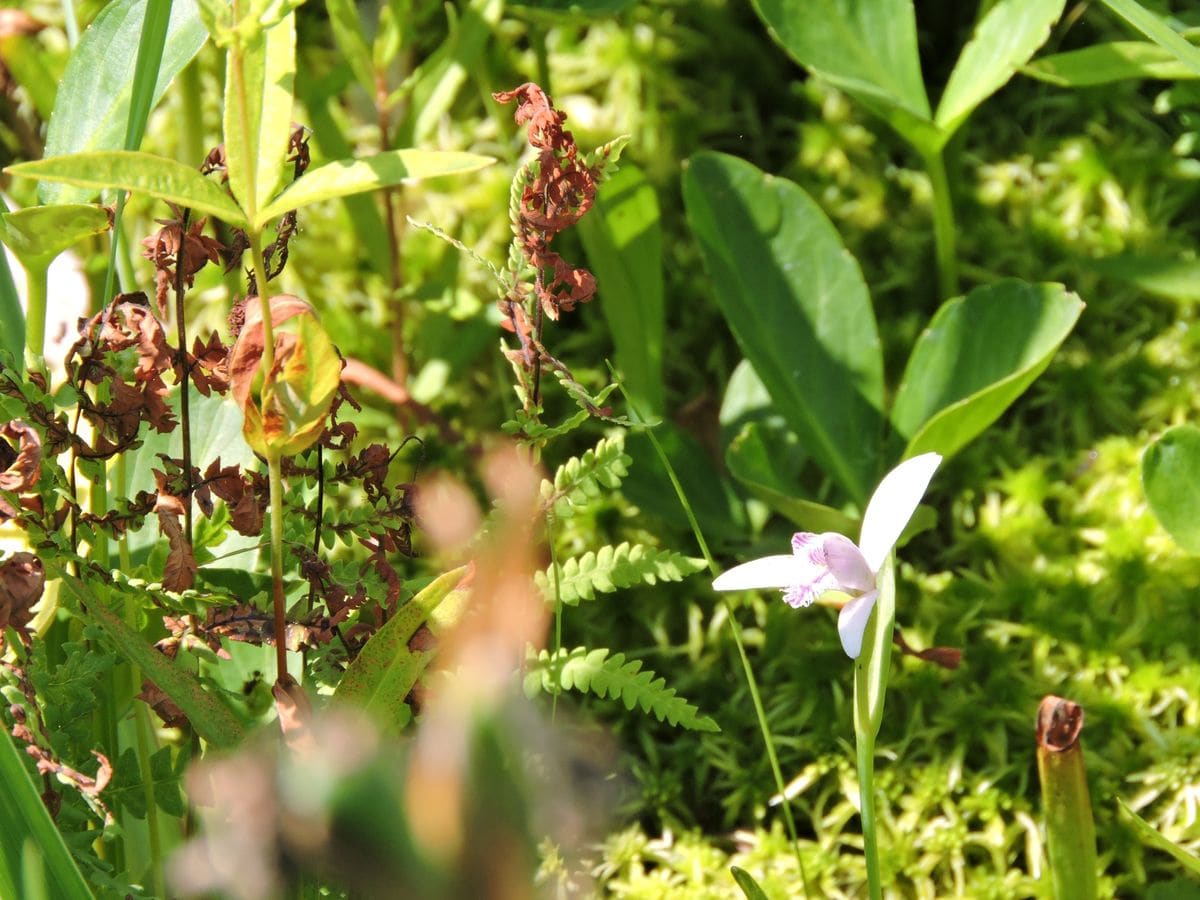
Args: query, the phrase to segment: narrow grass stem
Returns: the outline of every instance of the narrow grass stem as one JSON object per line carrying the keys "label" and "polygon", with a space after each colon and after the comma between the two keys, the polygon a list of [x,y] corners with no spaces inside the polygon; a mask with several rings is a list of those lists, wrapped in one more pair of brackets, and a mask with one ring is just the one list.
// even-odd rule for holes
{"label": "narrow grass stem", "polygon": [[[800,850],[799,841],[773,739],[754,673],[747,655],[734,610],[723,596],[721,600],[737,650],[763,738],[765,748],[780,799],[780,806],[789,837],[798,865],[806,897],[813,897]],[[671,482],[703,555],[714,577],[719,574],[719,569],[705,539],[697,519],[672,465],[652,429],[647,426],[645,431]],[[635,409],[621,384],[621,391],[635,417],[644,421]]]}
{"label": "narrow grass stem", "polygon": [[27,371],[45,372],[44,353],[49,261],[44,262],[40,261],[33,262],[26,260],[27,296],[25,331],[25,363]]}
{"label": "narrow grass stem", "polygon": [[[881,878],[879,866],[877,833],[874,796],[874,764],[875,742],[873,737],[860,734],[856,736],[856,747],[860,794],[861,818],[868,883],[868,895],[873,900],[881,899]],[[857,673],[866,669],[856,670],[855,697],[856,705],[865,691],[860,687]]]}
{"label": "narrow grass stem", "polygon": [[923,156],[932,191],[935,250],[939,284],[940,300],[945,300],[958,295],[958,285],[956,246],[956,227],[951,192],[944,159],[944,148]]}

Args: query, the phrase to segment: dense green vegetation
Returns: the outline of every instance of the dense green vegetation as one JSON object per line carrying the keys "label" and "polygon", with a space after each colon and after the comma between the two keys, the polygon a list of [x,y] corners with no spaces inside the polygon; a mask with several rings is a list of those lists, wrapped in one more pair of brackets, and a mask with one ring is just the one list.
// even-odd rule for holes
{"label": "dense green vegetation", "polygon": [[[0,688],[7,702],[0,751],[0,897],[233,895],[458,896],[609,893],[625,897],[859,896],[1053,897],[1034,719],[1046,694],[1077,702],[1097,846],[1075,854],[1105,897],[1200,897],[1200,643],[1197,491],[1200,370],[1196,325],[1200,114],[1195,10],[1126,1],[953,3],[670,0],[576,2],[197,3],[112,2],[34,3],[0,23],[0,159],[9,214],[0,217],[17,289],[0,279],[0,532]],[[942,458],[896,553],[872,566],[865,650],[852,662],[831,608],[869,591],[845,582],[811,609],[792,609],[774,589],[714,593],[712,577],[750,559],[788,553],[793,532],[858,534],[872,491],[896,464],[931,452]]]}

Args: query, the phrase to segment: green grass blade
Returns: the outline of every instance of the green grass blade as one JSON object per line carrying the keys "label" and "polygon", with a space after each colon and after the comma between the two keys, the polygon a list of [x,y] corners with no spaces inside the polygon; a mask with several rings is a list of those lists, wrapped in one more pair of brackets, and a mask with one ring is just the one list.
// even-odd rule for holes
{"label": "green grass blade", "polygon": [[[61,836],[50,817],[35,785],[6,729],[0,727],[0,896],[16,898],[26,896],[23,872],[28,868],[26,861],[32,854],[41,858],[44,877],[53,897],[63,900],[90,900],[93,896]],[[25,849],[32,845],[32,852]]]}
{"label": "green grass blade", "polygon": [[1192,70],[1200,75],[1200,49],[1196,48],[1158,16],[1133,0],[1101,0],[1107,7],[1148,38],[1169,51]]}

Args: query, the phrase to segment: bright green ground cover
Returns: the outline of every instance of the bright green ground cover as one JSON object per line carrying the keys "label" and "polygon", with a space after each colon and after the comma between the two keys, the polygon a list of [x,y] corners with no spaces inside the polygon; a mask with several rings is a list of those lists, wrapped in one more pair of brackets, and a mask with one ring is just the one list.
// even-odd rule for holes
{"label": "bright green ground cover", "polygon": [[[936,526],[909,544],[899,571],[897,619],[910,645],[962,648],[957,672],[897,656],[879,744],[882,868],[900,896],[1035,897],[1044,862],[1033,738],[1036,703],[1049,692],[1080,702],[1105,891],[1119,896],[1196,897],[1166,885],[1179,871],[1169,857],[1144,849],[1117,810],[1119,796],[1170,838],[1195,850],[1200,841],[1200,562],[1179,550],[1148,512],[1138,471],[1144,446],[1170,424],[1200,421],[1200,345],[1195,328],[1200,263],[1174,279],[1145,276],[1154,259],[1193,260],[1200,223],[1192,213],[1200,192],[1196,94],[1184,83],[1127,81],[1073,92],[1019,76],[975,116],[949,145],[963,288],[1009,276],[1062,283],[1088,301],[1083,317],[1047,371],[1005,416],[940,471],[927,502],[940,513]],[[716,413],[740,355],[713,300],[680,200],[680,162],[702,147],[738,155],[804,186],[829,215],[863,268],[880,324],[888,383],[893,385],[920,329],[938,306],[928,179],[911,150],[834,88],[809,80],[769,42],[752,10],[738,3],[656,1],[606,19],[506,13],[459,102],[439,126],[446,144],[500,157],[502,164],[449,187],[408,192],[405,207],[496,261],[510,237],[504,209],[517,146],[508,119],[479,97],[538,77],[567,112],[580,145],[588,149],[621,132],[633,136],[624,157],[644,169],[663,211],[666,413],[717,463],[726,444]],[[588,702],[564,714],[591,744],[601,731],[616,735],[596,768],[623,773],[598,790],[592,841],[546,851],[545,881],[582,884],[588,871],[616,896],[738,897],[728,865],[750,870],[773,896],[800,896],[796,870],[770,797],[775,790],[732,642],[704,574],[677,583],[634,588],[566,612],[562,646],[614,647],[644,661],[721,726],[720,734],[683,732],[612,703]],[[857,896],[864,881],[850,710],[851,673],[827,611],[794,612],[768,593],[737,608],[793,795],[808,876],[829,896]],[[467,470],[465,443],[496,430],[514,405],[483,272],[423,231],[407,230],[403,246],[413,391],[465,436],[464,445],[427,440],[424,467]],[[379,253],[344,206],[328,204],[303,218],[285,284],[314,301],[340,350],[388,371],[390,348]],[[556,545],[565,553],[628,540],[698,553],[647,441],[631,436],[625,445],[632,462],[624,490],[560,525]],[[374,136],[317,8],[300,14],[300,98],[329,92],[352,100],[312,119],[315,146],[332,158],[334,141]],[[692,500],[721,561],[745,558],[788,538],[787,523],[728,500],[698,464]],[[599,299],[550,332],[553,352],[597,386],[614,349]],[[975,12],[945,2],[918,11],[925,78],[941,84]],[[1115,19],[1093,12],[1053,33],[1048,49],[1063,50],[1128,36]],[[201,55],[198,75],[206,148],[217,131],[216,55]],[[176,95],[150,125],[154,150],[189,158],[171,135],[187,96]],[[382,401],[356,421],[395,443],[405,436]],[[594,444],[599,427],[554,448],[551,465]],[[432,47],[444,25],[432,7],[417,18]],[[195,327],[218,325],[226,310],[219,302],[197,309]],[[561,395],[546,419],[557,422],[574,409]],[[219,297],[219,277],[209,269],[198,284]],[[127,215],[160,214],[135,198]],[[821,476],[810,467],[799,475],[818,491]],[[563,253],[581,260],[582,249],[564,239]]]}

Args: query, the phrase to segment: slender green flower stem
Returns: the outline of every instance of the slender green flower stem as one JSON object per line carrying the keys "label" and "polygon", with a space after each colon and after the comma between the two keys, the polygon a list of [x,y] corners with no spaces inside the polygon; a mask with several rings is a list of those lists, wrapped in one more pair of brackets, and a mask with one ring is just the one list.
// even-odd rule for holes
{"label": "slender green flower stem", "polygon": [[939,286],[940,300],[945,300],[958,295],[958,283],[956,249],[956,227],[950,187],[946,171],[943,148],[925,155],[924,160],[932,189],[935,249]]}
{"label": "slender green flower stem", "polygon": [[868,883],[868,894],[871,900],[878,900],[882,895],[882,884],[879,861],[874,775],[875,742],[880,728],[889,672],[895,607],[894,556],[889,555],[878,577],[879,596],[865,632],[863,652],[855,662],[854,701],[854,720],[857,762],[860,792],[860,810]]}
{"label": "slender green flower stem", "polygon": [[[806,896],[813,896],[800,851],[799,841],[773,739],[754,673],[748,658],[734,611],[722,595],[721,600],[739,656],[763,738],[769,762],[780,798],[780,804],[785,824],[797,861]],[[663,448],[651,428],[647,426],[645,431],[666,471],[690,524],[692,531],[714,577],[720,572],[681,484]],[[634,408],[622,384],[621,390],[631,410],[638,419],[644,421]]]}

